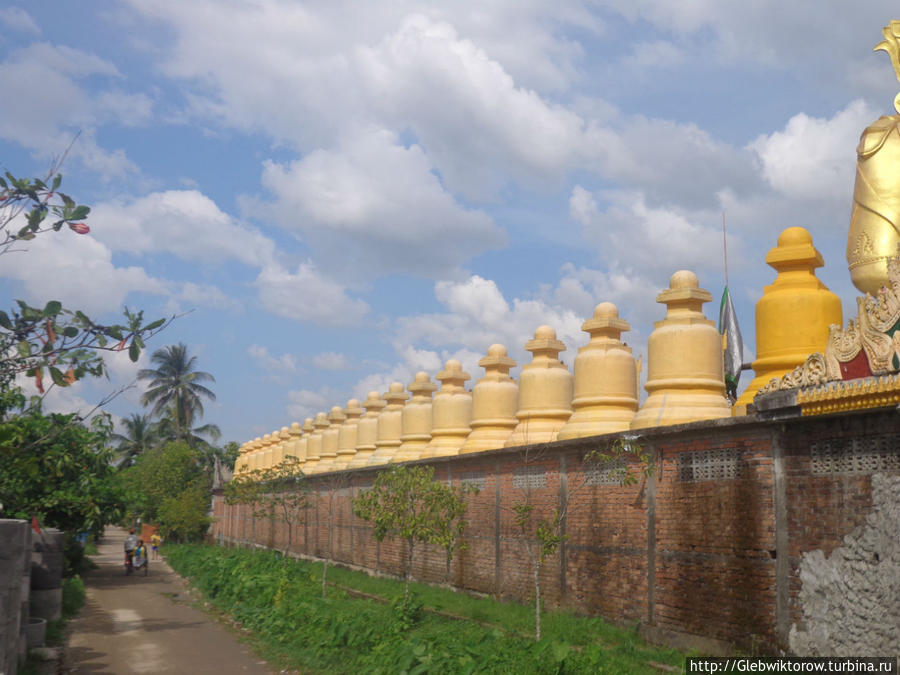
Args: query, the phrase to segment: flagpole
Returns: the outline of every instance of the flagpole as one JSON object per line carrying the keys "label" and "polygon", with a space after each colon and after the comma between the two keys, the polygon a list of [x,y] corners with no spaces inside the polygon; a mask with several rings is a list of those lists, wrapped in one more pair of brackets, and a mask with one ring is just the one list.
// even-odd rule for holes
{"label": "flagpole", "polygon": [[727,248],[727,240],[726,231],[725,216],[725,212],[723,209],[722,216],[723,244],[724,262],[724,269],[725,275],[726,289],[729,285],[728,269]]}

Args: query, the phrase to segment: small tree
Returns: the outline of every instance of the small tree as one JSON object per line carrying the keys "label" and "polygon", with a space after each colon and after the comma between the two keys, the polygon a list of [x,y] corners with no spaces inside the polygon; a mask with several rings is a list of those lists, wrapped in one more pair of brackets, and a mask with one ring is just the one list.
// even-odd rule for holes
{"label": "small tree", "polygon": [[294,525],[302,521],[303,513],[310,506],[307,485],[300,467],[300,462],[295,456],[289,455],[279,464],[262,470],[258,469],[253,471],[235,476],[224,488],[226,503],[230,505],[250,505],[254,517],[267,518],[274,524],[276,517],[287,526],[287,540],[283,555],[285,563],[292,547]]}
{"label": "small tree", "polygon": [[346,471],[339,471],[334,472],[322,479],[327,486],[329,491],[328,496],[328,555],[323,558],[323,567],[322,588],[321,590],[322,598],[326,598],[327,571],[329,563],[329,559],[333,558],[334,507],[334,501],[336,493],[348,485],[353,473]]}
{"label": "small tree", "polygon": [[378,474],[372,487],[353,499],[353,512],[359,517],[372,522],[374,536],[379,542],[389,535],[399,537],[407,543],[407,560],[405,578],[404,609],[407,605],[416,543],[437,544],[449,550],[457,544],[465,528],[466,494],[478,490],[472,486],[454,487],[434,480],[434,468],[426,466],[394,466]]}
{"label": "small tree", "polygon": [[[515,522],[522,535],[521,540],[532,569],[535,600],[535,640],[539,641],[542,635],[541,618],[541,594],[540,571],[546,560],[557,552],[560,546],[569,537],[564,531],[565,521],[574,499],[587,483],[584,470],[580,481],[567,489],[559,504],[548,518],[535,518],[535,506],[530,488],[524,488],[522,499],[511,506]],[[599,464],[604,466],[615,475],[620,485],[633,485],[642,477],[646,479],[654,472],[654,466],[644,447],[635,441],[618,438],[603,451],[598,449],[588,453],[583,457],[582,468]],[[638,460],[639,468],[637,473],[629,471],[623,460],[630,456]],[[523,459],[526,466],[537,458],[526,450]]]}

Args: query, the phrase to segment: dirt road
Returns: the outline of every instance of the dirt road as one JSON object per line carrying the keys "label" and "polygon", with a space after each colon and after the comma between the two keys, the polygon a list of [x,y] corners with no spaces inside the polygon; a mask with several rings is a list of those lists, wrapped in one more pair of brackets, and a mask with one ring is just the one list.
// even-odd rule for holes
{"label": "dirt road", "polygon": [[163,560],[151,560],[148,577],[139,572],[126,578],[123,566],[123,543],[126,531],[109,527],[99,547],[99,555],[92,558],[100,567],[86,575],[87,601],[80,615],[69,624],[72,630],[65,660],[65,672],[98,675],[128,675],[134,673],[213,673],[217,675],[246,674],[270,675],[274,672],[245,646],[239,643],[234,634],[199,610],[192,608],[184,596],[186,587]]}

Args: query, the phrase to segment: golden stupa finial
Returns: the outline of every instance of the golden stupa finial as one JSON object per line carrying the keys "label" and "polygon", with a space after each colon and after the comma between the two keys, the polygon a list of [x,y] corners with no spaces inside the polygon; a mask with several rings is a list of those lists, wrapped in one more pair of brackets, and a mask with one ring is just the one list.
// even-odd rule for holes
{"label": "golden stupa finial", "polygon": [[[896,77],[900,82],[900,20],[891,20],[890,24],[882,29],[885,39],[874,47],[874,51],[882,50],[888,53],[890,57]],[[897,112],[900,113],[900,93],[894,98],[894,105]]]}

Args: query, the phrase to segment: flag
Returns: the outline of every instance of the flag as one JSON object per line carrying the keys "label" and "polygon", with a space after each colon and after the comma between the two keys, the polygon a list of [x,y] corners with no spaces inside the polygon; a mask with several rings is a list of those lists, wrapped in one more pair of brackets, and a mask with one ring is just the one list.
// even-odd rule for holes
{"label": "flag", "polygon": [[718,330],[724,337],[724,367],[726,390],[732,400],[736,399],[737,387],[743,363],[743,343],[735,311],[727,284],[721,298]]}
{"label": "flag", "polygon": [[36,533],[40,535],[41,534],[41,530],[37,516],[33,516],[31,524],[32,528]]}

